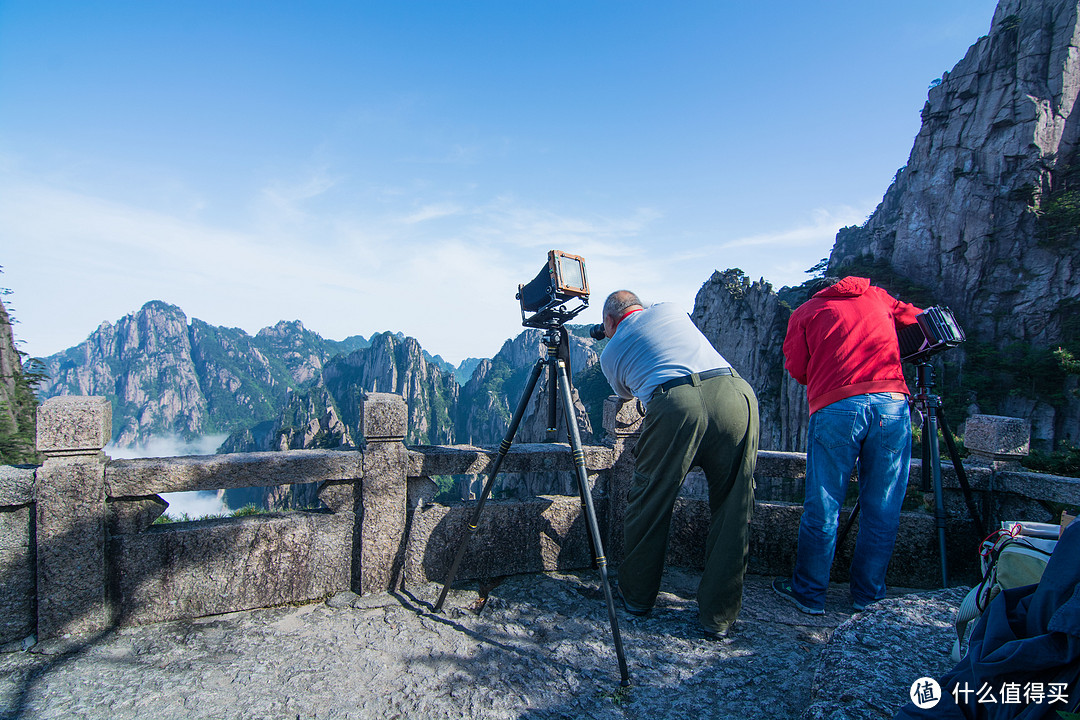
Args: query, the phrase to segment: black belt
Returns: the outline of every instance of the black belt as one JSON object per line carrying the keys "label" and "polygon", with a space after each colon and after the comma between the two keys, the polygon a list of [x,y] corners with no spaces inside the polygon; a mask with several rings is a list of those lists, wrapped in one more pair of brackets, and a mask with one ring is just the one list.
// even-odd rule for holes
{"label": "black belt", "polygon": [[730,367],[723,367],[671,379],[660,384],[654,392],[659,391],[667,392],[676,387],[693,382],[693,377],[696,375],[700,381],[723,375],[733,375],[733,369]]}

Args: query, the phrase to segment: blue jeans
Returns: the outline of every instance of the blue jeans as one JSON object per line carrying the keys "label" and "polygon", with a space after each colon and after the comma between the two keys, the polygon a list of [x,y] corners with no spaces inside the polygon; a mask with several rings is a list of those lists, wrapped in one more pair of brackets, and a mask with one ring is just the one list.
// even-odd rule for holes
{"label": "blue jeans", "polygon": [[838,517],[852,471],[858,460],[860,512],[858,534],[850,570],[850,591],[854,603],[864,605],[885,596],[885,577],[897,534],[900,510],[906,493],[910,457],[911,427],[907,399],[892,393],[875,393],[849,397],[820,409],[810,417],[804,509],[800,524],[797,557],[792,587],[798,599],[810,607],[823,609],[837,540]]}

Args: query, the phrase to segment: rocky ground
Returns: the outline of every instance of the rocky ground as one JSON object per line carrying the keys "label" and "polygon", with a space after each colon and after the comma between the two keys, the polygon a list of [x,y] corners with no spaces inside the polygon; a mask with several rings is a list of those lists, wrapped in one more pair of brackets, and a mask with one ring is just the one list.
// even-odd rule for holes
{"label": "rocky ground", "polygon": [[845,585],[831,587],[826,616],[805,616],[770,591],[770,578],[748,577],[742,615],[732,638],[719,643],[703,640],[697,623],[694,572],[669,571],[656,609],[645,619],[618,613],[632,685],[622,689],[606,609],[593,572],[508,577],[492,588],[475,586],[452,592],[442,613],[430,611],[441,587],[434,584],[363,598],[348,593],[317,603],[115,630],[97,637],[46,643],[0,655],[0,718],[304,718],[710,718],[889,717],[906,701],[912,681],[922,676],[940,676],[947,668],[952,615],[962,593],[956,590],[891,598],[853,616]]}

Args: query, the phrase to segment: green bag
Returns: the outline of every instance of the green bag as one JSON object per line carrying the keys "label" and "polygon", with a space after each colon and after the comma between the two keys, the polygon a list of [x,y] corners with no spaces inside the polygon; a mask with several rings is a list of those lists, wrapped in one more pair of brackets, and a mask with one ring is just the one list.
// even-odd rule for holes
{"label": "green bag", "polygon": [[[1037,584],[1057,543],[1056,534],[1059,527],[1040,523],[1002,523],[1007,527],[992,534],[980,545],[980,561],[983,578],[965,597],[960,606],[955,624],[957,637],[954,641],[951,655],[953,662],[958,662],[967,651],[967,642],[973,623],[986,609],[995,596],[1002,590]],[[1031,531],[1032,535],[1020,534]]]}

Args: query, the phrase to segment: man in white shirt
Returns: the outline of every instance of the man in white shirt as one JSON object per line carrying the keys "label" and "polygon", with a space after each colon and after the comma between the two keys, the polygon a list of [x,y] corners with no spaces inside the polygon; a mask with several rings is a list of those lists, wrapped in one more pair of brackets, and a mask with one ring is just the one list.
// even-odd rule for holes
{"label": "man in white shirt", "polygon": [[622,399],[638,398],[648,409],[635,450],[636,467],[624,521],[624,558],[619,568],[619,593],[628,612],[642,616],[651,610],[659,591],[673,507],[689,468],[701,467],[708,479],[711,519],[705,550],[705,565],[698,593],[699,616],[707,639],[726,637],[741,608],[743,580],[748,559],[749,523],[753,507],[753,478],[758,446],[758,408],[755,393],[701,333],[686,314],[670,303],[658,303],[646,309],[634,293],[624,290],[610,294],[604,305],[604,327],[608,342],[601,355],[601,367],[612,388]]}

